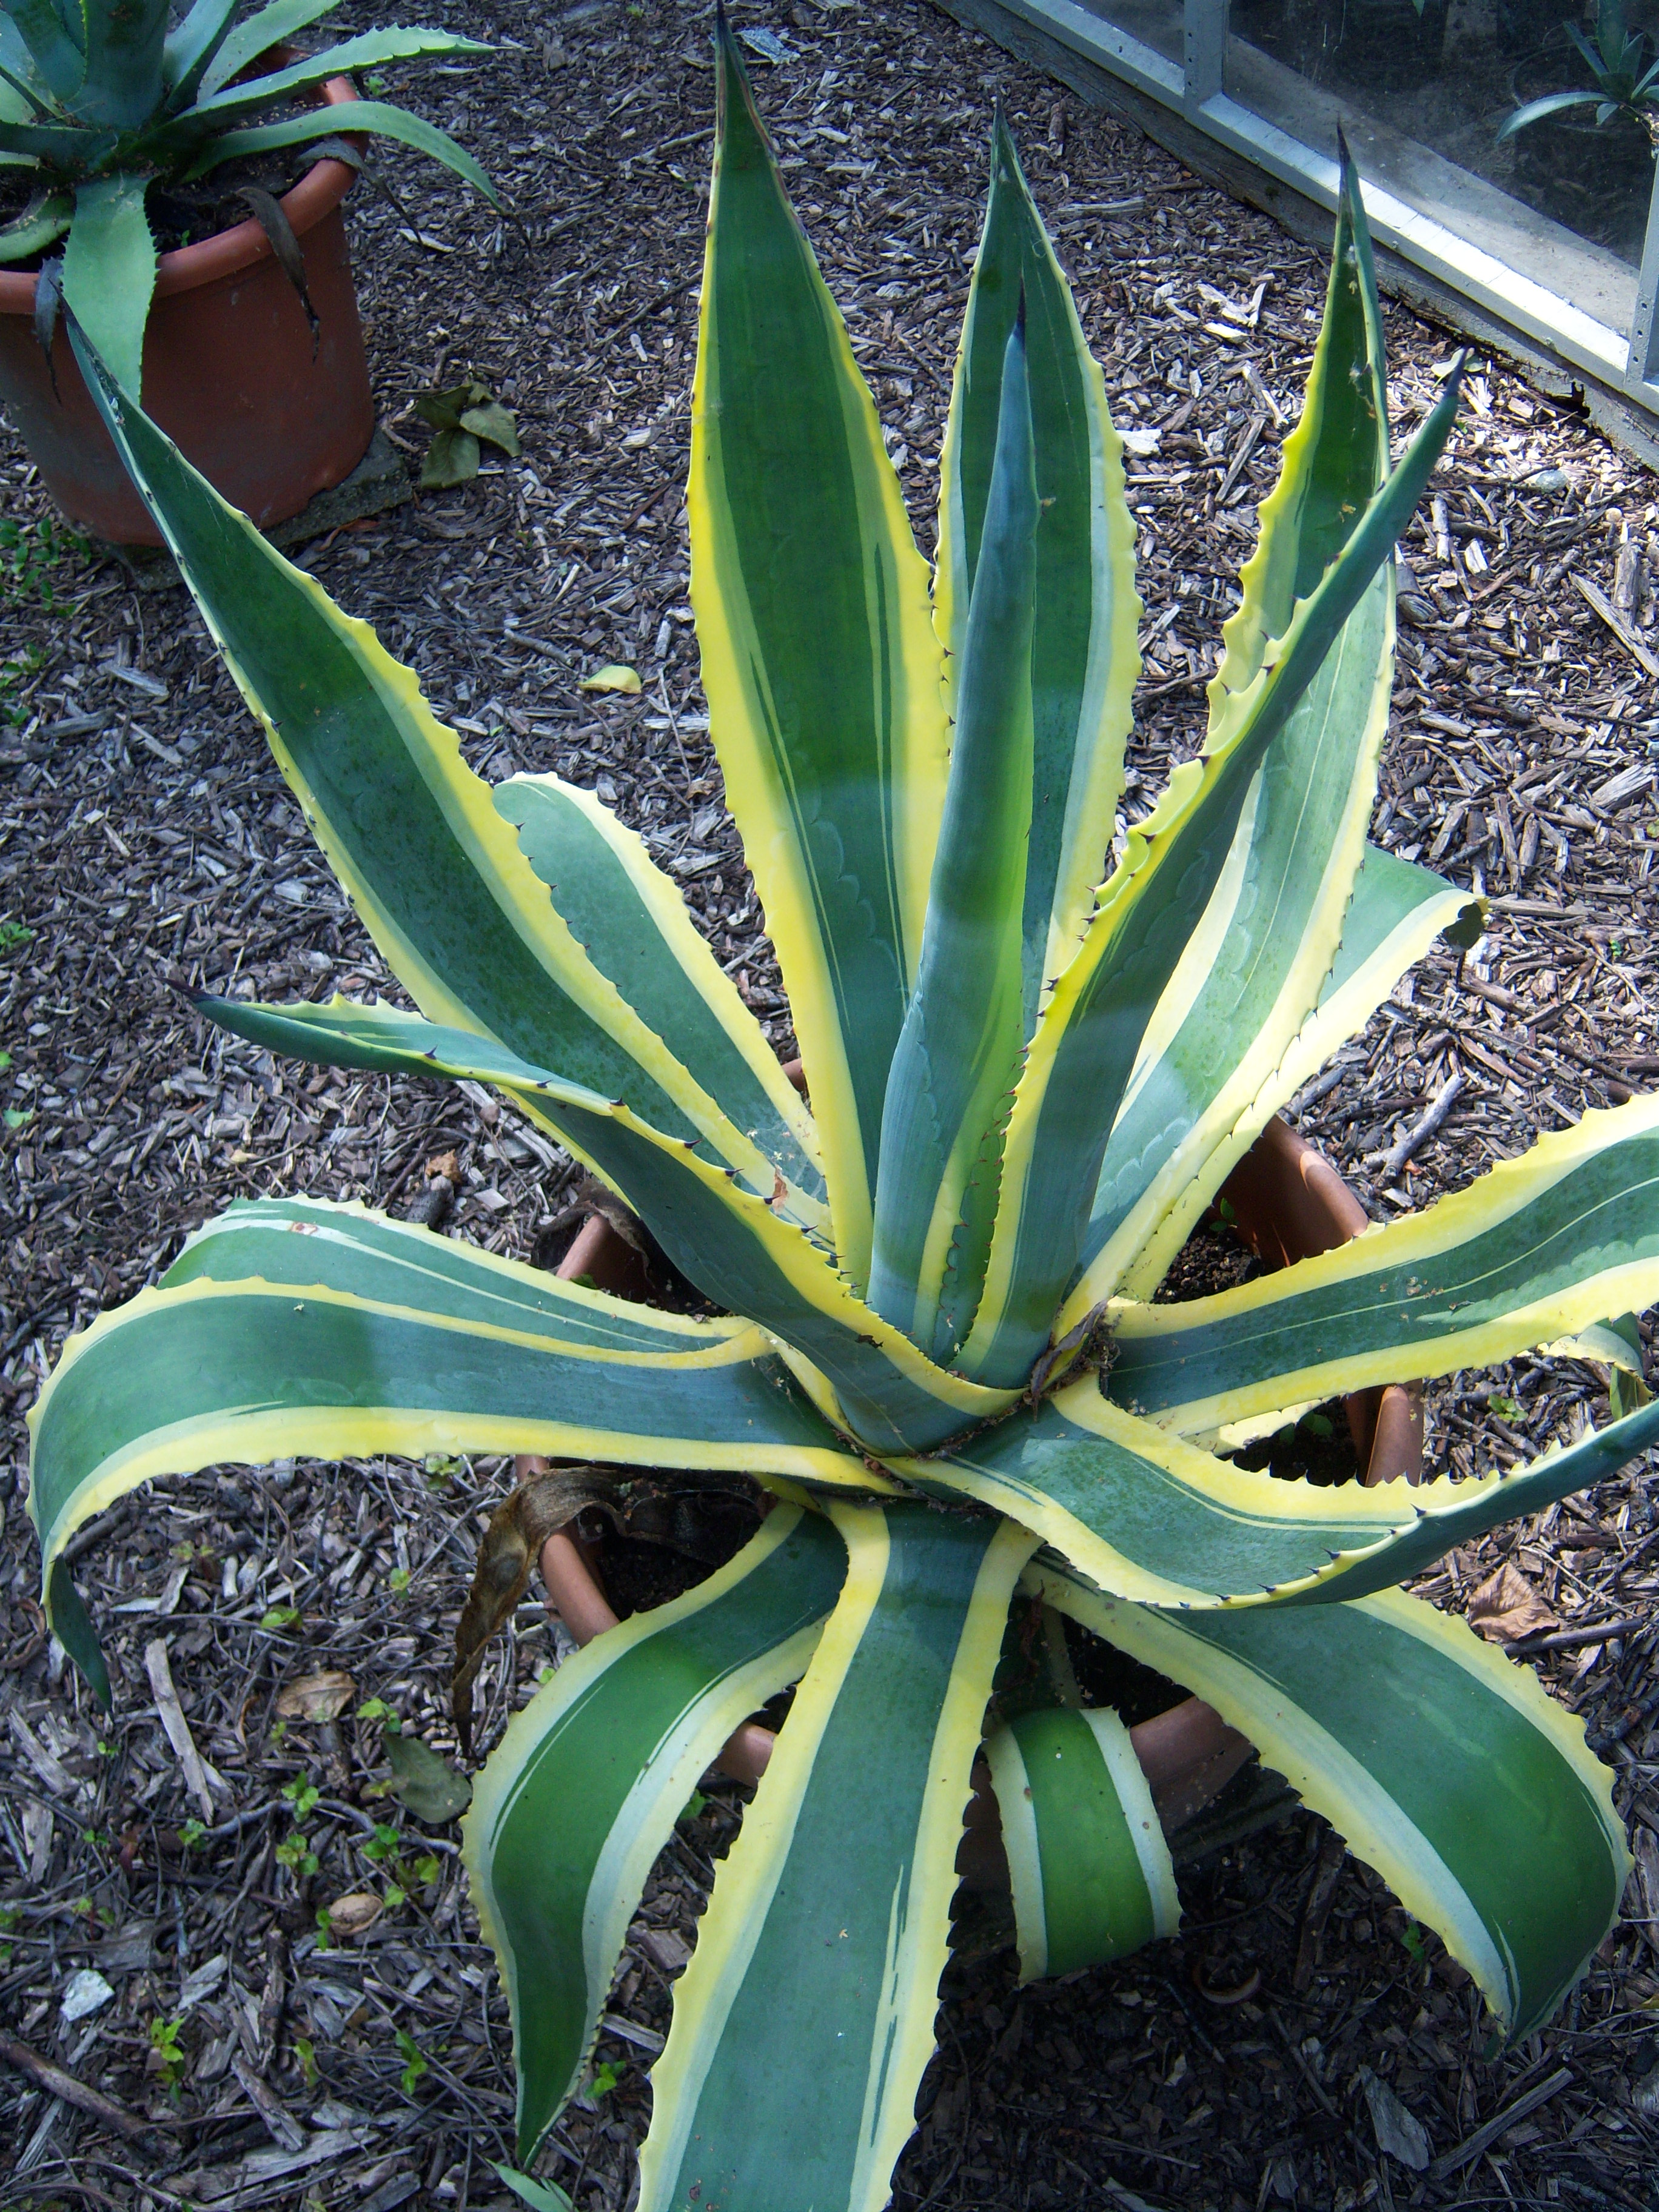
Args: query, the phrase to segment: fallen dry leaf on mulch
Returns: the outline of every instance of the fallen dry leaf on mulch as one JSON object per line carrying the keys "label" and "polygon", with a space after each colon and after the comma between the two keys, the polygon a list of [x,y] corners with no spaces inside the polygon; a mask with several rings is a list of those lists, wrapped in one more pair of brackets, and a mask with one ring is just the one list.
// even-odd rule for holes
{"label": "fallen dry leaf on mulch", "polygon": [[1470,1595],[1467,1620],[1477,1633],[1490,1641],[1504,1644],[1559,1628],[1560,1621],[1511,1561],[1506,1561]]}

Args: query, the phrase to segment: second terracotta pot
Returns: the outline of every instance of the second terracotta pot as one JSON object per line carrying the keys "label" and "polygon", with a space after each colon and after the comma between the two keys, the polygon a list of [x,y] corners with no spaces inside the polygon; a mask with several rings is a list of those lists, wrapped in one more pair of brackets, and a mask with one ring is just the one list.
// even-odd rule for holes
{"label": "second terracotta pot", "polygon": [[[308,291],[320,325],[315,346],[302,305],[258,222],[249,220],[202,242],[161,255],[143,354],[143,408],[222,495],[263,529],[296,515],[317,493],[339,483],[364,455],[374,431],[374,413],[341,204],[356,173],[345,163],[328,158],[316,163],[281,202],[304,256]],[[162,542],[87,391],[61,322],[49,366],[33,333],[34,276],[0,270],[0,396],[48,489],[72,522],[110,543],[155,546]],[[346,106],[358,96],[342,77],[322,88],[328,104]]]}

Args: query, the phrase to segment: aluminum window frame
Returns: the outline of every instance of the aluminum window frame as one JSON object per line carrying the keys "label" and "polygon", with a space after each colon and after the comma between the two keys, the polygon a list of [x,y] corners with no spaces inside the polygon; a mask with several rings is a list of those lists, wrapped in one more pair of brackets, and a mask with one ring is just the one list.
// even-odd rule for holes
{"label": "aluminum window frame", "polygon": [[[1650,417],[1659,418],[1659,169],[1657,163],[1630,326],[1617,329],[1565,295],[1456,233],[1382,184],[1361,177],[1366,212],[1377,242],[1470,302],[1486,318],[1595,380]],[[1224,82],[1230,40],[1229,0],[1184,0],[1182,57],[1179,64],[1074,0],[1000,0],[1007,11],[1181,116],[1188,125],[1308,199],[1334,213],[1339,185],[1336,162],[1227,93]]]}

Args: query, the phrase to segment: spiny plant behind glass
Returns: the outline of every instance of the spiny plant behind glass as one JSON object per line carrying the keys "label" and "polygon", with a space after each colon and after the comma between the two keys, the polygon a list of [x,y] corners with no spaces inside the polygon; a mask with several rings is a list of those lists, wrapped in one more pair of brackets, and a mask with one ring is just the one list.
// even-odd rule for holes
{"label": "spiny plant behind glass", "polygon": [[642,2160],[644,2209],[880,2207],[930,2052],[970,1765],[988,1728],[1027,1974],[1109,1958],[1175,1923],[1171,1863],[1121,1722],[1051,1677],[993,1698],[1009,1622],[1057,1611],[1209,1699],[1448,1942],[1510,2033],[1546,2020],[1610,1925],[1628,1863],[1605,1771],[1535,1680],[1396,1585],[1449,1547],[1615,1470],[1659,1434],[1650,1407],[1508,1475],[1313,1488],[1231,1465],[1217,1443],[1338,1393],[1506,1359],[1644,1304],[1659,1284],[1659,1100],[1590,1115],[1463,1192],[1324,1255],[1196,1303],[1154,1304],[1158,1280],[1252,1137],[1445,929],[1480,926],[1467,894],[1364,843],[1391,690],[1394,545],[1447,438],[1456,379],[1391,469],[1381,316],[1356,179],[1344,175],[1328,304],[1305,396],[1212,689],[1209,738],[1108,867],[1137,659],[1132,526],[1101,376],[1002,125],[943,453],[939,558],[932,591],[848,338],[794,216],[730,38],[725,32],[689,491],[696,607],[714,744],[788,984],[810,1111],[644,845],[590,794],[546,775],[479,781],[405,670],[214,495],[118,387],[102,385],[106,417],[340,882],[418,1006],[203,1004],[228,1030],[318,1062],[494,1083],[635,1207],[720,1317],[692,1319],[583,1289],[361,1208],[276,1198],[236,1206],[192,1240],[161,1282],[70,1343],[37,1410],[33,1494],[56,1628],[88,1672],[100,1662],[61,1553],[76,1524],[146,1477],[276,1455],[538,1451],[568,1461],[751,1473],[779,1501],[750,1544],[702,1585],[597,1638],[519,1714],[479,1779],[467,1862],[513,2003],[524,2160],[581,2082],[643,1880],[700,1775],[743,1717],[792,1682],[796,1698],[678,1985]]}

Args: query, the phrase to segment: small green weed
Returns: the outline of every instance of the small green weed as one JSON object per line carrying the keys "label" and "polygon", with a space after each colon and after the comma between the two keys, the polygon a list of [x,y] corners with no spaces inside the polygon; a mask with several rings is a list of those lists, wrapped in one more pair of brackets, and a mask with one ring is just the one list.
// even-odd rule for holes
{"label": "small green weed", "polygon": [[428,2063],[411,2035],[405,2030],[398,2029],[395,2038],[398,2051],[405,2062],[400,2079],[404,2094],[411,2096],[419,2082],[429,2070]]}
{"label": "small green weed", "polygon": [[33,598],[46,612],[56,611],[59,603],[53,580],[55,573],[67,562],[84,561],[90,552],[89,540],[65,529],[47,515],[36,520],[20,523],[11,519],[0,519],[0,600],[20,605]]}
{"label": "small green weed", "polygon": [[161,2074],[170,2089],[176,2089],[182,2078],[186,2062],[179,2040],[183,2024],[181,2017],[166,2021],[159,2016],[152,2020],[149,2028],[150,2045],[158,2063],[155,2069]]}

